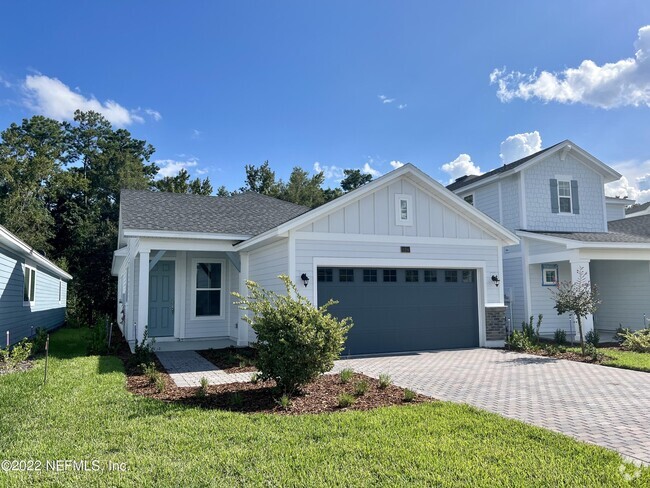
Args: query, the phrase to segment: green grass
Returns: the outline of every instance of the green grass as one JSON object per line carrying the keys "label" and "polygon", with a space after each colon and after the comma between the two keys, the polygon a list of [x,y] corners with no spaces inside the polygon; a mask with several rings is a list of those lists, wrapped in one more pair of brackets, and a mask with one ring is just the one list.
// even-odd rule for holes
{"label": "green grass", "polygon": [[[640,371],[650,372],[650,353],[642,353],[629,351],[625,351],[620,349],[603,347],[598,349],[599,352],[609,357],[601,364],[608,366]],[[580,347],[576,347],[574,348],[568,348],[568,350],[578,353],[580,353]]]}
{"label": "green grass", "polygon": [[[618,454],[553,433],[465,406],[442,402],[379,409],[371,411],[299,416],[249,415],[181,406],[132,395],[126,391],[122,364],[114,357],[84,357],[80,330],[63,330],[51,336],[51,353],[47,386],[42,386],[44,360],[38,360],[32,371],[0,377],[0,457],[4,459],[48,460],[65,459],[100,461],[103,472],[0,472],[0,486],[249,486],[357,486],[361,485],[524,486],[629,486],[621,474],[621,459]],[[127,464],[127,473],[105,471],[109,461]],[[641,487],[650,483],[650,471],[646,470],[633,482]]]}

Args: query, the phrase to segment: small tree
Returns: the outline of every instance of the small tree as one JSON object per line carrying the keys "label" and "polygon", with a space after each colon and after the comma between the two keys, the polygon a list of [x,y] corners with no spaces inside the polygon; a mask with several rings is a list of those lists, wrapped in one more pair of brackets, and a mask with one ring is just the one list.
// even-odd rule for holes
{"label": "small tree", "polygon": [[335,360],[340,356],[348,331],[352,325],[351,319],[338,320],[327,312],[328,307],[338,302],[331,300],[321,307],[316,307],[306,298],[300,295],[288,276],[282,275],[278,278],[283,281],[287,294],[280,294],[263,289],[253,281],[246,281],[249,296],[233,293],[238,300],[239,309],[251,311],[251,315],[244,318],[257,334],[257,345],[258,355],[256,365],[260,372],[259,380],[273,379],[284,393],[291,395],[300,387],[312,381],[332,368]]}
{"label": "small tree", "polygon": [[578,278],[575,282],[567,281],[561,282],[558,286],[557,290],[551,290],[555,304],[554,308],[556,309],[559,315],[569,312],[574,314],[577,319],[582,355],[585,356],[585,346],[582,325],[582,319],[595,312],[600,302],[596,285],[592,286],[586,279],[586,273],[582,267],[577,270]]}

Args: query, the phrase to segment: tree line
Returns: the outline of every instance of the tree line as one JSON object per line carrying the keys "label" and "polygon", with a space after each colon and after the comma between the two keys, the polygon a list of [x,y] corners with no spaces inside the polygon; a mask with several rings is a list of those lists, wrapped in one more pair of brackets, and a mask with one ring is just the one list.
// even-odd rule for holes
{"label": "tree line", "polygon": [[233,192],[222,185],[215,191],[209,179],[192,178],[184,168],[175,176],[158,177],[160,168],[150,160],[155,152],[153,145],[133,137],[126,129],[115,129],[100,113],[76,111],[73,122],[60,122],[40,115],[12,124],[0,134],[0,223],[31,246],[70,273],[74,278],[69,287],[68,308],[74,319],[92,323],[101,315],[114,315],[116,297],[115,282],[110,273],[113,252],[117,243],[120,190],[135,189],[204,195],[228,196],[238,192],[252,191],[313,208],[332,200],[370,181],[373,177],[355,169],[346,169],[339,188],[324,188],[325,177],[322,172],[313,175],[298,166],[294,167],[287,181],[277,178],[268,161],[258,166],[246,164],[244,185]]}

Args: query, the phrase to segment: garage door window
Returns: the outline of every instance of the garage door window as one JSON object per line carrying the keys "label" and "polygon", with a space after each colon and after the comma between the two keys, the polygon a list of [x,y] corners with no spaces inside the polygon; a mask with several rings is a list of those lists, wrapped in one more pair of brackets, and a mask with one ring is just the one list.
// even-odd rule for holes
{"label": "garage door window", "polygon": [[419,270],[415,269],[407,269],[405,273],[405,281],[408,282],[418,282],[419,280]]}
{"label": "garage door window", "polygon": [[424,281],[427,282],[437,282],[437,270],[425,269],[424,272]]}
{"label": "garage door window", "polygon": [[375,269],[364,269],[363,272],[363,281],[366,282],[377,282],[377,270]]}
{"label": "garage door window", "polygon": [[458,282],[458,274],[457,270],[445,270],[445,282],[449,283],[452,282]]}
{"label": "garage door window", "polygon": [[339,269],[339,281],[342,282],[353,282],[354,280],[354,270],[351,268],[343,268]]}
{"label": "garage door window", "polygon": [[474,283],[475,279],[475,274],[473,270],[463,270],[462,273],[462,282],[465,283]]}
{"label": "garage door window", "polygon": [[317,281],[320,282],[332,282],[333,280],[333,269],[331,268],[318,268],[317,275]]}
{"label": "garage door window", "polygon": [[387,269],[383,270],[383,281],[386,282],[396,282],[397,280],[397,271],[394,269]]}

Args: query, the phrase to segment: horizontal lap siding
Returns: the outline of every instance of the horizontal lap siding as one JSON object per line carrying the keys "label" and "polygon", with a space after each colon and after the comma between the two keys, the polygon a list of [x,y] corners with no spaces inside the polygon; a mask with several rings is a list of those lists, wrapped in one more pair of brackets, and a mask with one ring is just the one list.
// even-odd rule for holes
{"label": "horizontal lap siding", "polygon": [[24,337],[29,337],[32,333],[32,327],[35,329],[39,327],[48,329],[62,325],[65,319],[65,307],[67,291],[66,282],[62,282],[62,295],[61,300],[59,304],[59,278],[36,266],[35,301],[34,306],[23,306],[23,273],[24,261],[11,253],[0,249],[0,334],[0,345],[4,345],[6,331],[10,331],[10,339],[13,344]]}
{"label": "horizontal lap siding", "polygon": [[285,239],[279,242],[251,252],[249,259],[249,279],[256,282],[265,289],[281,293],[285,291],[284,285],[277,277],[282,274],[288,275],[289,271],[288,258],[288,240]]}

